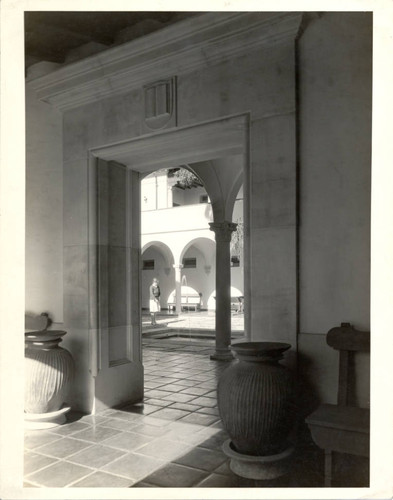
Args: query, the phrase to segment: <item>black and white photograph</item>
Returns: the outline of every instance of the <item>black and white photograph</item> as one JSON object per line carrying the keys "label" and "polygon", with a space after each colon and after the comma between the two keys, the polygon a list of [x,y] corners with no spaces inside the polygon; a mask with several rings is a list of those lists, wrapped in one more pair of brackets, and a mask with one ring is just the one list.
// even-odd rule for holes
{"label": "black and white photograph", "polygon": [[393,84],[390,60],[380,60],[393,36],[392,6],[387,2],[343,1],[340,8],[326,2],[261,3],[183,4],[108,2],[5,1],[2,10],[2,138],[1,237],[2,351],[0,355],[2,406],[1,471],[1,498],[392,498],[392,452],[391,341],[393,260],[391,217],[393,206],[387,187],[392,178],[391,160],[383,157],[391,124],[392,98],[385,88]]}

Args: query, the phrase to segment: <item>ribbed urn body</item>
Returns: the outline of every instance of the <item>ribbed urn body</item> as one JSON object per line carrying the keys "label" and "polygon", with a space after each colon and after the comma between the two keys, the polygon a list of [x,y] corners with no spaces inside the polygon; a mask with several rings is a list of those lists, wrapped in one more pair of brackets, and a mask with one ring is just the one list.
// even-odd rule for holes
{"label": "ribbed urn body", "polygon": [[223,372],[218,384],[218,407],[223,424],[231,439],[236,451],[247,455],[260,456],[277,454],[283,451],[288,445],[287,439],[294,422],[293,407],[293,379],[290,371],[278,363],[284,351],[290,348],[289,344],[266,342],[248,342],[236,344],[230,347],[238,359],[235,363]]}
{"label": "ribbed urn body", "polygon": [[25,334],[25,412],[39,414],[53,412],[59,410],[62,406],[64,402],[74,375],[74,364],[72,356],[69,352],[58,345],[62,337],[67,332],[51,330],[47,331],[33,332]]}

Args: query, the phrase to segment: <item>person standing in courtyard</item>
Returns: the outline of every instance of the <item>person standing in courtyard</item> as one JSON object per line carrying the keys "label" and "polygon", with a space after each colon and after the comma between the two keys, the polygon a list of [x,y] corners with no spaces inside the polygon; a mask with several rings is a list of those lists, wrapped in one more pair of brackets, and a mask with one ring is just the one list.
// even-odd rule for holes
{"label": "person standing in courtyard", "polygon": [[159,282],[157,278],[154,278],[152,284],[151,284],[149,289],[150,295],[149,303],[151,318],[151,324],[153,325],[157,325],[156,320],[156,313],[160,311],[161,310],[160,305],[160,291]]}

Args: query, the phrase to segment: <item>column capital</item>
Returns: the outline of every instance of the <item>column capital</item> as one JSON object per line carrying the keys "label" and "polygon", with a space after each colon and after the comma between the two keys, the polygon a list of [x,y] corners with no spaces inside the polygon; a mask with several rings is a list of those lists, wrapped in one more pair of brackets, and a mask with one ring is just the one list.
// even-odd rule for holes
{"label": "column capital", "polygon": [[215,222],[209,223],[210,229],[215,232],[215,237],[216,241],[229,242],[231,241],[231,237],[232,233],[237,229],[237,224],[232,222],[226,221],[221,222]]}
{"label": "column capital", "polygon": [[176,269],[181,269],[183,268],[183,264],[173,264],[173,268]]}

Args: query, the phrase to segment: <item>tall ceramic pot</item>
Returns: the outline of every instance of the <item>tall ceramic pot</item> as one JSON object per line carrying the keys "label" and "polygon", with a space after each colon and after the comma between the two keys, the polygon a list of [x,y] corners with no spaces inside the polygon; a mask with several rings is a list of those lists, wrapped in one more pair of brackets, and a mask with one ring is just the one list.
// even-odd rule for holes
{"label": "tall ceramic pot", "polygon": [[222,373],[218,386],[218,406],[223,425],[232,440],[232,446],[235,451],[242,454],[256,456],[262,456],[279,454],[288,447],[287,439],[292,427],[294,419],[293,410],[293,383],[290,371],[278,363],[283,356],[283,352],[290,348],[289,344],[269,342],[242,342],[231,346],[237,361]]}
{"label": "tall ceramic pot", "polygon": [[65,331],[47,330],[31,332],[25,333],[25,413],[42,414],[58,411],[62,406],[68,393],[70,383],[72,382],[74,371],[74,362],[70,353],[66,350],[60,347],[59,344],[66,333]]}

